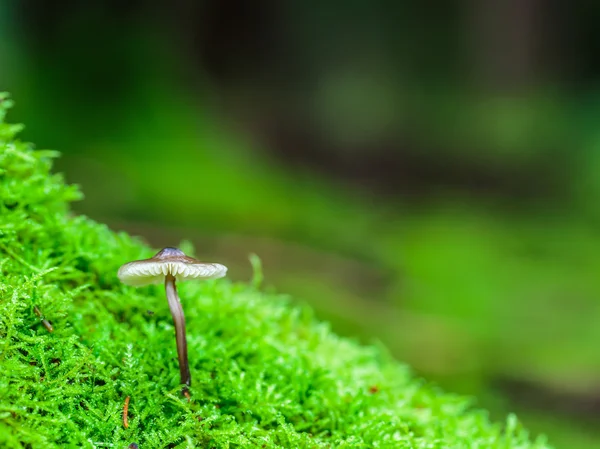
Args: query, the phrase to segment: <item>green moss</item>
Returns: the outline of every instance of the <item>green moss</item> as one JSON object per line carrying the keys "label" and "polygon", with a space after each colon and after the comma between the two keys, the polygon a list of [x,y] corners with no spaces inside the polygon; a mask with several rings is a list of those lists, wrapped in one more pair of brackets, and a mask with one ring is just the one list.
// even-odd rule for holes
{"label": "green moss", "polygon": [[[309,310],[292,304],[287,298],[260,292],[260,269],[252,284],[231,283],[227,280],[180,284],[180,292],[187,318],[189,352],[193,379],[191,402],[180,396],[173,327],[162,287],[135,289],[120,284],[115,273],[123,262],[152,255],[153,250],[125,234],[114,233],[105,226],[69,213],[69,202],[81,198],[78,191],[50,172],[54,152],[34,151],[30,145],[14,139],[20,127],[4,123],[3,118],[10,101],[3,94],[0,107],[0,448],[126,447],[134,441],[143,449],[171,447],[258,448],[334,447],[349,448],[548,448],[542,438],[533,443],[513,415],[503,425],[490,423],[485,412],[470,409],[467,399],[444,393],[414,378],[405,366],[390,359],[381,348],[361,346],[333,334],[326,324],[316,321]],[[49,333],[34,311],[36,305],[53,324],[55,332]],[[123,426],[122,411],[126,396],[130,397],[128,429]]]}

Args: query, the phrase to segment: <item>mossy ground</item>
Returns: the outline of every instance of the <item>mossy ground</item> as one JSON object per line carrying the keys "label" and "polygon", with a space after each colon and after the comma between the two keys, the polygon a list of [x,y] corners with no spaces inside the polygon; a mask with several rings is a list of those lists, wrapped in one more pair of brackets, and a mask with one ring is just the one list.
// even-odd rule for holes
{"label": "mossy ground", "polygon": [[[292,304],[286,297],[262,292],[257,283],[243,284],[225,280],[179,284],[187,320],[188,343],[193,381],[190,401],[180,394],[173,325],[161,286],[136,289],[121,285],[115,275],[121,263],[152,255],[153,251],[137,240],[82,217],[69,214],[69,202],[81,197],[76,188],[65,185],[61,177],[50,173],[53,152],[32,150],[32,146],[14,139],[20,127],[2,122],[9,100],[2,96],[0,130],[0,448],[126,447],[134,441],[141,448],[253,448],[300,448],[339,447],[548,449],[542,438],[533,442],[513,415],[503,424],[490,423],[485,412],[471,409],[466,399],[442,392],[413,377],[407,367],[389,358],[381,348],[363,347],[333,334],[326,324],[316,321],[309,310]],[[49,333],[33,310],[36,305],[52,323],[55,331]],[[129,395],[129,428],[123,426],[122,410]]]}

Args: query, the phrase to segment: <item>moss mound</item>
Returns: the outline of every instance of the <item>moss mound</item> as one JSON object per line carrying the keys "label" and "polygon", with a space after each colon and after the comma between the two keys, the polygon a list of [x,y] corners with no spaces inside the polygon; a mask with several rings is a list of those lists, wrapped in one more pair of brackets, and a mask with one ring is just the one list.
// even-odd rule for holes
{"label": "moss mound", "polygon": [[[465,398],[442,393],[413,378],[408,369],[373,347],[363,347],[333,334],[326,324],[317,322],[307,309],[291,305],[287,298],[262,293],[255,284],[235,284],[226,280],[179,284],[187,320],[189,350],[193,381],[190,401],[180,395],[173,326],[162,287],[136,289],[125,287],[116,279],[116,270],[124,262],[153,255],[154,251],[128,236],[112,232],[105,226],[69,213],[69,202],[81,197],[76,188],[65,185],[61,177],[50,173],[53,152],[32,150],[32,146],[14,139],[20,126],[6,124],[3,119],[10,101],[2,94],[0,108],[0,448],[126,447],[135,442],[142,448],[332,448],[548,448],[543,440],[533,442],[512,415],[504,425],[490,423],[485,412],[471,410]],[[53,333],[42,325],[37,309],[53,323]],[[123,423],[123,408],[126,397],[130,398],[127,429]]]}

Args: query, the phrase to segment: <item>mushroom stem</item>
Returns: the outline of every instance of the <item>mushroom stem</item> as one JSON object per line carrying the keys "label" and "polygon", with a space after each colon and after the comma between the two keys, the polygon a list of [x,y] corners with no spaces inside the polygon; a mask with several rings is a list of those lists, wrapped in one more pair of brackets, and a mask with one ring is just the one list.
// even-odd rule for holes
{"label": "mushroom stem", "polygon": [[187,349],[187,344],[185,328],[185,320],[183,311],[175,284],[176,280],[173,275],[167,273],[165,280],[165,288],[169,306],[173,319],[175,327],[177,348],[179,364],[181,384],[185,384],[187,386],[191,386],[191,377],[188,360]]}

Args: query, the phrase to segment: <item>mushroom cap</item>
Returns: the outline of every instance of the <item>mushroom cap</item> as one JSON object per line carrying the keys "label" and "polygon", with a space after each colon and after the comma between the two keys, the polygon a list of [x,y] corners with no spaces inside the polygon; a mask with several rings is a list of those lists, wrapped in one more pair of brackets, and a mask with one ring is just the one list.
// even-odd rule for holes
{"label": "mushroom cap", "polygon": [[133,286],[142,286],[152,284],[158,284],[164,282],[165,276],[170,274],[180,281],[195,279],[214,279],[224,277],[227,271],[227,267],[217,263],[205,263],[188,256],[187,256],[180,249],[168,247],[163,249],[151,258],[130,262],[120,267],[118,271],[118,278],[125,284]]}

